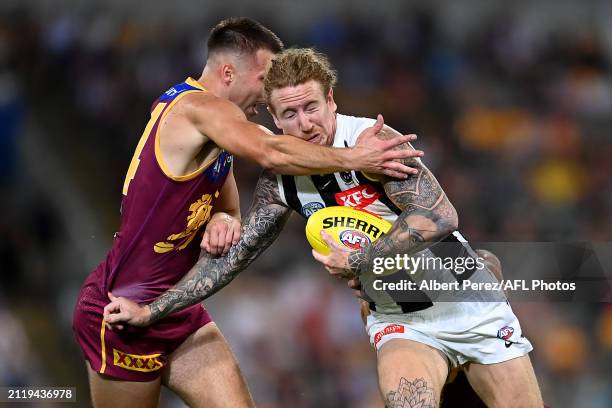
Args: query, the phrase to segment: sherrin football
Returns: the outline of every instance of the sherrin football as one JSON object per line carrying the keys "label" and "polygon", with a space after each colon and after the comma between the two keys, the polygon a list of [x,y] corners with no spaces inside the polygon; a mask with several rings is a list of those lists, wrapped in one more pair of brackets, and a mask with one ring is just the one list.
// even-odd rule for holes
{"label": "sherrin football", "polygon": [[365,211],[343,206],[333,206],[321,209],[317,211],[309,217],[305,228],[306,236],[313,249],[324,255],[329,255],[329,248],[320,235],[320,231],[324,230],[338,243],[352,249],[359,249],[363,246],[369,244],[382,236],[391,228],[392,224],[384,219]]}

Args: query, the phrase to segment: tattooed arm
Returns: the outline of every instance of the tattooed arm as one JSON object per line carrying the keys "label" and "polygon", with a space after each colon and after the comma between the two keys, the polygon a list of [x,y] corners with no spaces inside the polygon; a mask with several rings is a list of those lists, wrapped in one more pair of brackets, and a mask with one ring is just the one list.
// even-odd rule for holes
{"label": "tattooed arm", "polygon": [[275,177],[264,170],[258,182],[253,202],[247,214],[244,218],[239,242],[230,249],[227,255],[216,259],[204,252],[196,264],[175,286],[164,293],[149,305],[141,306],[125,298],[117,298],[109,294],[111,301],[105,308],[104,316],[107,323],[112,324],[123,322],[138,326],[146,326],[176,311],[181,310],[205,299],[221,289],[258,257],[279,235],[292,211],[281,202]]}
{"label": "tattooed arm", "polygon": [[[330,255],[322,255],[313,251],[313,256],[320,262],[334,275],[346,278],[358,276],[364,271],[372,270],[374,259],[378,257],[393,257],[397,254],[413,254],[422,250],[443,238],[458,227],[457,213],[433,175],[421,162],[418,158],[402,159],[403,164],[416,168],[418,172],[404,180],[386,178],[379,180],[383,183],[386,194],[393,203],[402,210],[389,232],[371,244],[355,251],[348,251],[335,243],[329,235],[323,233],[323,238],[331,250]],[[398,132],[386,127],[378,135],[382,138],[391,138]],[[403,147],[412,148],[409,144]]]}
{"label": "tattooed arm", "polygon": [[[348,260],[351,271],[357,275],[366,270],[372,270],[374,259],[378,257],[390,257],[399,254],[413,254],[422,250],[443,238],[457,228],[458,222],[458,217],[455,209],[434,176],[418,158],[403,159],[403,163],[418,170],[418,173],[405,180],[392,179],[388,178],[382,180],[386,194],[396,206],[402,210],[390,231],[372,244],[350,254]],[[398,132],[386,127],[380,133],[380,137],[387,139],[392,137]]]}

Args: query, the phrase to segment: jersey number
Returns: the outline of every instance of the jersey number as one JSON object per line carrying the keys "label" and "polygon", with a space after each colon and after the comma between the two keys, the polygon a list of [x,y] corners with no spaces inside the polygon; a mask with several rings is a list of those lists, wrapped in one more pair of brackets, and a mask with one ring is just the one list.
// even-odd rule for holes
{"label": "jersey number", "polygon": [[159,103],[155,108],[151,114],[151,117],[140,139],[133,156],[128,169],[124,183],[122,194],[125,196],[127,194],[130,182],[132,181],[135,175],[140,162],[139,158],[142,150],[150,134],[153,127],[157,121],[160,115],[163,111],[166,105],[165,103]]}

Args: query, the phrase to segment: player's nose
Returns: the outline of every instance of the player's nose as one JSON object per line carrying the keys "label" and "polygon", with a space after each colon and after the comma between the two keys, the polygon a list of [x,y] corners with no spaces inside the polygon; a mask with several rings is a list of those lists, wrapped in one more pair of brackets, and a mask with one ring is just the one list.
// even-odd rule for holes
{"label": "player's nose", "polygon": [[300,130],[307,133],[311,131],[313,129],[313,125],[308,118],[303,112],[299,112],[301,113],[298,113],[298,118],[299,122]]}

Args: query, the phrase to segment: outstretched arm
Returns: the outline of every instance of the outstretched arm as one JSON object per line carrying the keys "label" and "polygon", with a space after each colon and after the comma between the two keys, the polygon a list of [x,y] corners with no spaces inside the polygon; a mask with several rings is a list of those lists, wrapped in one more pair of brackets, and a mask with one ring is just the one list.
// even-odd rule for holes
{"label": "outstretched arm", "polygon": [[254,200],[246,216],[244,217],[240,240],[236,245],[232,246],[228,254],[220,258],[214,258],[204,252],[196,264],[175,286],[164,293],[149,305],[140,306],[125,298],[111,298],[112,302],[105,307],[104,316],[107,323],[114,324],[124,322],[138,326],[146,326],[176,311],[184,309],[209,297],[226,285],[252,262],[277,238],[289,217],[291,210],[280,201],[275,177],[267,172],[263,172],[257,184]]}
{"label": "outstretched arm", "polygon": [[[345,251],[337,245],[332,245],[332,252],[327,256],[312,252],[316,259],[323,263],[333,274],[349,277],[355,275],[359,276],[363,271],[372,270],[374,259],[378,257],[392,257],[398,254],[413,254],[424,249],[443,238],[457,228],[458,220],[457,213],[434,176],[418,158],[403,159],[403,163],[417,169],[418,173],[404,180],[386,178],[382,180],[386,194],[396,206],[403,210],[389,232],[371,244],[355,251]],[[379,136],[383,138],[391,138],[398,132],[386,127]],[[331,245],[331,238],[327,236],[326,241]]]}
{"label": "outstretched arm", "polygon": [[386,174],[395,177],[405,178],[407,174],[412,174],[414,170],[397,160],[418,156],[422,154],[411,149],[402,149],[394,150],[394,147],[404,142],[415,139],[415,135],[399,135],[400,138],[380,139],[375,136],[384,123],[381,114],[376,125],[365,130],[354,148],[347,149],[333,148],[316,145],[288,135],[275,135],[264,130],[259,126],[247,120],[243,112],[234,104],[226,100],[209,95],[194,94],[186,97],[188,118],[202,134],[213,140],[215,144],[234,154],[254,161],[266,169],[278,174],[300,175],[325,173],[357,169],[369,172]]}

